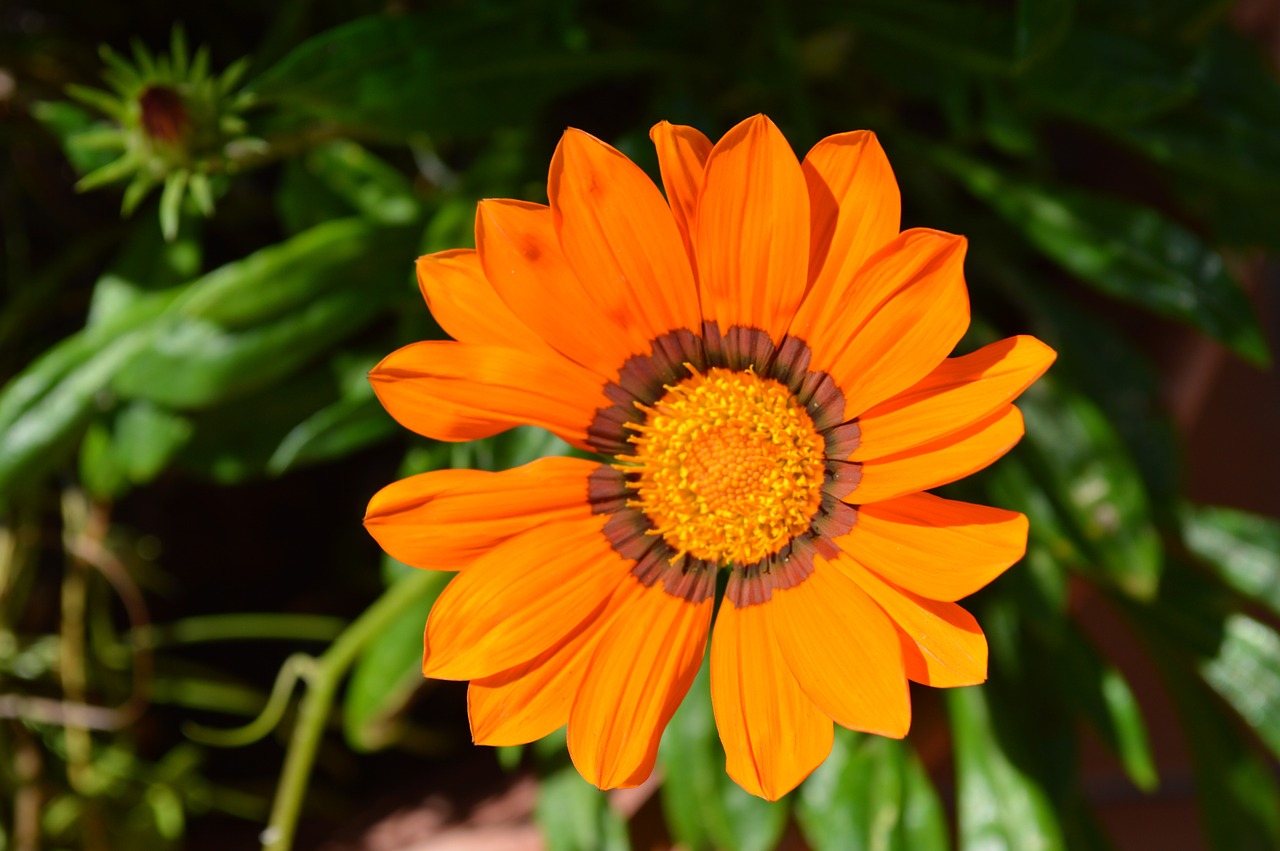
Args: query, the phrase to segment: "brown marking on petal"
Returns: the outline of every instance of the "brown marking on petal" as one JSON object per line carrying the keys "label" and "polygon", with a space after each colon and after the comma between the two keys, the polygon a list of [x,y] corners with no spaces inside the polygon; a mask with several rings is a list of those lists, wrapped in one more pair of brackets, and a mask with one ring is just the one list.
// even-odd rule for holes
{"label": "brown marking on petal", "polygon": [[587,431],[587,440],[594,449],[604,455],[617,456],[630,454],[631,448],[628,438],[632,433],[625,424],[631,422],[639,422],[643,415],[634,405],[624,406],[618,404],[598,409]]}
{"label": "brown marking on petal", "polygon": [[[672,559],[677,556],[672,549],[660,537],[651,537],[652,547],[638,558],[630,573],[646,586],[650,587],[663,577],[664,573],[673,568]],[[680,570],[680,566],[675,566],[675,570]],[[683,556],[676,561],[683,561]]]}
{"label": "brown marking on petal", "polygon": [[603,528],[604,535],[616,553],[627,559],[639,559],[649,551],[657,537],[649,533],[653,527],[646,516],[641,512],[632,508],[624,508],[611,516],[606,522]]}
{"label": "brown marking on petal", "polygon": [[811,350],[805,342],[796,337],[786,336],[783,340],[769,369],[768,375],[786,386],[794,394],[798,394],[805,378],[811,358]]}
{"label": "brown marking on petal", "polygon": [[855,491],[861,480],[862,464],[854,462],[846,462],[828,459],[825,463],[825,470],[824,491],[836,499],[843,499]]}
{"label": "brown marking on petal", "polygon": [[672,373],[678,376],[676,380],[682,380],[689,375],[687,364],[700,371],[705,370],[705,357],[702,338],[687,329],[679,329],[663,335],[653,342],[654,355],[679,368]]}
{"label": "brown marking on petal", "polygon": [[631,496],[624,473],[608,465],[599,465],[588,478],[588,498],[593,514],[613,513],[625,509],[627,501]]}
{"label": "brown marking on petal", "polygon": [[759,374],[767,374],[770,367],[776,350],[768,335],[759,329],[738,325],[730,327],[724,336],[724,347],[728,369],[744,371],[751,367]]}
{"label": "brown marking on petal", "polygon": [[670,595],[697,604],[709,598],[714,594],[716,569],[703,561],[689,556],[675,554],[671,547],[659,538],[655,538],[653,547],[637,561],[631,572],[645,587],[651,587],[660,582],[663,591]]}
{"label": "brown marking on petal", "polygon": [[724,340],[719,330],[717,322],[712,321],[703,321],[703,342],[704,360],[707,368],[727,366],[727,355]]}
{"label": "brown marking on petal", "polygon": [[844,418],[844,397],[832,378],[827,373],[819,373],[822,377],[813,388],[809,399],[804,403],[817,431],[824,431],[838,425]]}
{"label": "brown marking on petal", "polygon": [[734,569],[731,573],[725,595],[739,608],[765,603],[771,599],[775,590],[786,590],[797,586],[813,573],[814,567],[813,557],[815,549],[812,537],[807,535],[798,537],[777,553],[753,564]]}
{"label": "brown marking on petal", "polygon": [[817,535],[819,539],[831,539],[845,535],[853,528],[857,520],[857,510],[824,490],[821,504],[812,522],[811,531]]}
{"label": "brown marking on petal", "polygon": [[850,421],[829,429],[823,434],[826,442],[825,455],[830,460],[845,460],[860,446],[860,427],[856,419]]}

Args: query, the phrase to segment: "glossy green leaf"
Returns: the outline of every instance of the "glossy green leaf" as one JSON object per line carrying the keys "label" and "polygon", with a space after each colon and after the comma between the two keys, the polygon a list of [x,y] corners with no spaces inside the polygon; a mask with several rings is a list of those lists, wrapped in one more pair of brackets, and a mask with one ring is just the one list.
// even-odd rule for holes
{"label": "glossy green leaf", "polygon": [[667,823],[676,839],[689,849],[724,849],[728,851],[765,851],[774,847],[787,823],[787,799],[771,803],[751,795],[735,784],[725,772],[725,757],[716,729],[711,706],[708,664],[704,663],[694,683],[664,733],[659,753],[664,772],[661,799]]}
{"label": "glossy green leaf", "polygon": [[1225,344],[1242,357],[1256,364],[1266,364],[1270,358],[1256,315],[1221,257],[1190,232],[1151,209],[1114,199],[1063,188],[1052,188],[1017,179],[947,149],[934,149],[934,159],[995,210],[1038,249],[1069,272],[1107,294],[1182,321]]}
{"label": "glossy green leaf", "polygon": [[584,780],[571,765],[562,767],[540,779],[535,814],[536,819],[548,851],[626,851],[631,848],[625,823],[619,814],[609,806],[607,795]]}
{"label": "glossy green leaf", "polygon": [[1233,614],[1224,623],[1223,639],[1216,656],[1201,665],[1201,671],[1206,680],[1245,720],[1276,755],[1280,758],[1280,635],[1271,627],[1244,614]]}
{"label": "glossy green leaf", "polygon": [[1199,507],[1187,506],[1182,513],[1183,538],[1189,550],[1202,559],[1231,588],[1270,609],[1273,613],[1280,614],[1280,521],[1225,507]]}
{"label": "glossy green leaf", "polygon": [[945,813],[932,783],[915,753],[905,742],[858,734],[837,726],[832,754],[801,786],[796,803],[796,818],[808,843],[816,851],[945,851],[950,847]]}
{"label": "glossy green leaf", "polygon": [[1024,459],[1033,478],[1039,479],[1060,521],[1080,547],[1086,559],[1075,566],[1095,572],[1132,596],[1149,599],[1155,592],[1162,566],[1161,548],[1143,481],[1131,457],[1104,414],[1089,400],[1051,381],[1042,380],[1018,400],[1026,422],[1026,438],[1018,456]]}
{"label": "glossy green leaf", "polygon": [[955,752],[958,790],[957,808],[960,848],[964,851],[1060,851],[1065,848],[1062,832],[1046,792],[1019,769],[1004,751],[993,727],[984,690],[979,687],[947,690]]}
{"label": "glossy green leaf", "polygon": [[422,669],[423,629],[434,601],[452,577],[451,573],[431,572],[431,582],[413,583],[415,600],[364,649],[355,662],[345,696],[343,710],[343,726],[347,742],[359,750],[377,750],[393,743],[397,737],[396,717],[405,707],[409,699],[423,683]]}
{"label": "glossy green leaf", "polygon": [[548,99],[590,81],[655,66],[657,57],[615,51],[605,54],[570,52],[532,21],[481,7],[432,14],[366,17],[322,33],[299,46],[249,85],[260,104],[277,106],[299,114],[327,119],[366,132],[400,138],[417,133],[476,135],[527,122]]}

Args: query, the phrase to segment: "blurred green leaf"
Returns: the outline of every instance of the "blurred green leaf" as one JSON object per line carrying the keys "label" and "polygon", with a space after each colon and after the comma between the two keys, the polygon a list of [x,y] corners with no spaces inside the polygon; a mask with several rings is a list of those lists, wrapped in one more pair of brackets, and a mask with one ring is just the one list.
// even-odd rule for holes
{"label": "blurred green leaf", "polygon": [[1028,67],[1041,57],[1056,49],[1070,30],[1074,13],[1074,0],[1018,0],[1016,10],[1013,55],[1015,67]]}
{"label": "blurred green leaf", "polygon": [[716,729],[710,700],[709,665],[704,661],[697,677],[664,734],[659,753],[664,772],[661,798],[668,825],[677,841],[690,849],[724,849],[728,851],[765,851],[774,847],[786,825],[788,809],[786,799],[772,803],[746,793],[725,774],[725,757]]}
{"label": "blurred green leaf", "polygon": [[1266,59],[1262,57],[1257,45],[1220,29],[1207,42],[1199,95],[1183,107],[1150,122],[1122,128],[1103,127],[1169,168],[1197,175],[1214,184],[1252,195],[1264,190],[1274,205],[1280,194],[1280,135],[1274,132],[1280,124],[1280,82]]}
{"label": "blurred green leaf", "polygon": [[126,404],[92,427],[86,434],[81,450],[80,469],[84,486],[95,497],[107,499],[120,497],[130,486],[147,483],[164,470],[173,456],[191,437],[193,426],[185,417],[144,401],[135,401]]}
{"label": "blurred green leaf", "polygon": [[1116,32],[1077,28],[1050,59],[1040,63],[1019,80],[1020,87],[1046,110],[1091,123],[1107,125],[1136,123],[1168,111],[1194,95],[1201,72],[1201,62],[1172,56],[1151,43]]}
{"label": "blurred green leaf", "polygon": [[1016,179],[946,148],[933,148],[933,159],[1007,220],[1034,245],[1069,272],[1107,294],[1181,320],[1225,344],[1242,357],[1258,365],[1269,363],[1269,354],[1256,315],[1219,255],[1201,242],[1194,234],[1150,209],[1113,199],[1062,188],[1051,188]]}
{"label": "blurred green leaf", "polygon": [[[1091,401],[1050,380],[1043,379],[1023,395],[1018,403],[1025,417],[1027,435],[1016,456],[1027,463],[1032,494],[1042,486],[1048,505],[1036,513],[1056,519],[1078,546],[1084,561],[1074,566],[1097,574],[1127,593],[1141,599],[1151,598],[1158,584],[1162,565],[1162,553],[1143,482],[1126,450],[1107,418]],[[1062,538],[1053,545],[1060,547],[1068,542]]]}
{"label": "blurred green leaf", "polygon": [[[183,317],[215,324],[229,331],[258,327],[275,319],[287,320],[333,289],[362,290],[370,302],[389,291],[387,272],[403,267],[406,282],[411,271],[413,238],[406,230],[382,228],[356,217],[325,222],[278,244],[259,249],[248,256],[215,269],[193,283],[173,310]],[[391,284],[403,280],[393,276]]]}
{"label": "blurred green leaf", "polygon": [[947,690],[951,718],[958,786],[957,816],[961,851],[1058,851],[1065,848],[1062,831],[1045,791],[1019,769],[1004,752],[992,724],[984,689],[971,687]]}
{"label": "blurred green leaf", "polygon": [[403,174],[365,148],[353,142],[342,140],[318,147],[309,152],[305,159],[306,166],[354,211],[371,221],[390,226],[410,224],[418,220],[422,212],[422,204],[414,192],[412,184]]}
{"label": "blurred green leaf", "polygon": [[837,726],[832,754],[802,785],[796,803],[796,817],[807,842],[817,851],[945,851],[950,847],[945,813],[933,785],[914,751],[905,742],[858,734]]}
{"label": "blurred green leaf", "polygon": [[149,294],[166,290],[193,280],[199,272],[203,251],[197,233],[188,233],[173,241],[165,241],[158,229],[145,222],[132,228],[127,239],[108,270],[99,277],[94,286],[86,323],[89,327],[103,325]]}
{"label": "blurred green leaf", "polygon": [[884,41],[911,51],[901,59],[908,65],[917,60],[913,53],[973,75],[1009,75],[1032,62],[1059,37],[1058,29],[1065,24],[1060,3],[1047,0],[1022,4],[1017,17],[984,4],[943,0],[914,0],[910,4],[884,0],[864,0],[841,9],[848,19],[872,37],[866,41]]}
{"label": "blurred green leaf", "polygon": [[1202,664],[1201,671],[1206,680],[1241,716],[1276,755],[1280,758],[1280,634],[1270,627],[1243,614],[1233,614],[1224,623],[1223,639],[1216,656]]}
{"label": "blurred green leaf", "polygon": [[1211,845],[1218,851],[1271,851],[1280,845],[1280,811],[1274,804],[1280,797],[1280,789],[1269,766],[1252,752],[1216,700],[1158,636],[1152,633],[1148,646],[1160,665],[1167,686],[1174,697],[1193,765],[1197,800]]}
{"label": "blurred green leaf", "polygon": [[343,726],[347,742],[354,748],[365,751],[381,749],[394,742],[397,736],[395,718],[422,684],[422,632],[432,605],[454,574],[433,571],[433,582],[417,586],[417,599],[362,650],[354,665],[344,701]]}
{"label": "blurred green leaf", "polygon": [[1074,626],[1054,648],[1057,652],[1054,664],[1060,669],[1059,690],[1063,700],[1077,709],[1099,736],[1106,747],[1117,756],[1130,780],[1141,790],[1149,792],[1157,787],[1159,779],[1141,708],[1126,679],[1120,671],[1100,658],[1085,635]]}
{"label": "blurred green leaf", "polygon": [[1187,506],[1182,513],[1182,534],[1188,549],[1206,562],[1225,583],[1238,592],[1280,614],[1280,521],[1229,508]]}
{"label": "blurred green leaf", "polygon": [[625,820],[610,807],[606,795],[582,779],[575,768],[569,764],[541,778],[539,782],[535,816],[546,844],[547,851],[627,851],[630,847]]}
{"label": "blurred green leaf", "polygon": [[431,14],[366,17],[325,32],[300,45],[249,85],[260,105],[272,105],[358,131],[399,139],[418,133],[483,135],[499,127],[526,124],[547,100],[583,84],[618,74],[632,74],[657,65],[659,57],[616,50],[607,53],[571,52],[539,29],[539,21],[513,12],[495,13],[491,7],[474,6]]}
{"label": "blurred green leaf", "polygon": [[102,167],[116,158],[124,146],[124,136],[112,125],[102,121],[82,108],[68,101],[42,101],[32,105],[32,114],[59,142],[66,157],[78,175],[83,175]]}

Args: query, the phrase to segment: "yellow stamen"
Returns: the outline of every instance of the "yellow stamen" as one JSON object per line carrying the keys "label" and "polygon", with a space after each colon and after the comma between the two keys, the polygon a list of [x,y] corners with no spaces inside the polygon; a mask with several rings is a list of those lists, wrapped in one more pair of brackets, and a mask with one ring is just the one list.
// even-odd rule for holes
{"label": "yellow stamen", "polygon": [[751,563],[776,552],[797,535],[807,530],[819,505],[824,474],[823,439],[815,430],[809,415],[784,385],[753,373],[714,368],[668,388],[665,396],[656,403],[631,439],[636,447],[634,456],[619,459],[632,463],[620,468],[639,474],[635,503],[649,518],[656,529],[675,550],[715,563]]}

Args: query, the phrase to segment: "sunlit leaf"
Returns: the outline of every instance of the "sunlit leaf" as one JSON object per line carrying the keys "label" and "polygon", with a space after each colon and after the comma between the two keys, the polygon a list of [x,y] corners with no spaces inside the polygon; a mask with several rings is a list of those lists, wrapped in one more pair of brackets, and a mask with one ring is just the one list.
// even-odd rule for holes
{"label": "sunlit leaf", "polygon": [[944,851],[950,847],[945,813],[933,785],[914,751],[903,742],[859,734],[837,727],[832,754],[802,785],[796,802],[796,817],[809,844],[817,851]]}
{"label": "sunlit leaf", "polygon": [[1183,511],[1183,537],[1189,549],[1203,560],[1233,589],[1280,614],[1280,521],[1225,507],[1189,507]]}

